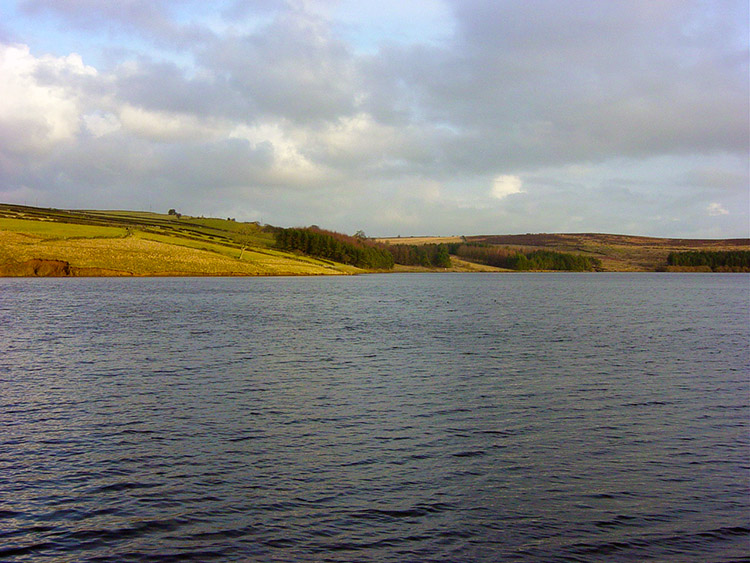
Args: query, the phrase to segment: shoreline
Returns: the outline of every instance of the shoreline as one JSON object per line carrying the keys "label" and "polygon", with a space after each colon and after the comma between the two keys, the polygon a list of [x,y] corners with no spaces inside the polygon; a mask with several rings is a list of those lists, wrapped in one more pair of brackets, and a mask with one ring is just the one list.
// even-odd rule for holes
{"label": "shoreline", "polygon": [[[414,266],[398,266],[392,270],[364,270],[347,272],[335,269],[325,273],[270,272],[266,273],[219,272],[174,271],[148,272],[136,273],[124,270],[83,267],[77,267],[64,260],[42,259],[34,259],[22,262],[0,264],[0,278],[32,279],[37,278],[212,278],[303,277],[350,276],[385,274],[521,274],[529,273],[540,274],[613,274],[617,273],[678,274],[733,274],[750,273],[749,271],[712,271],[701,268],[668,268],[661,270],[610,270],[588,271],[554,270],[514,270],[486,267],[480,264],[469,263],[464,261],[457,267],[436,269]],[[477,268],[466,267],[467,263]]]}

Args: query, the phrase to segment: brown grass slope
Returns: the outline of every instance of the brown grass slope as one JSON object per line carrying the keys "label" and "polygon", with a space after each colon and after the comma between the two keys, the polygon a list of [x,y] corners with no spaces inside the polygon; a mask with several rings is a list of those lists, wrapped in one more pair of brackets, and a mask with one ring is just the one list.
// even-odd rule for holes
{"label": "brown grass slope", "polygon": [[[745,238],[725,239],[698,239],[664,238],[598,233],[573,233],[567,234],[542,233],[536,234],[501,235],[482,235],[458,237],[462,242],[488,244],[526,251],[547,250],[579,254],[601,260],[603,271],[656,271],[666,267],[667,256],[672,252],[699,250],[750,250],[750,239]],[[456,242],[456,237],[404,237],[378,239],[393,244],[422,244]]]}
{"label": "brown grass slope", "polygon": [[488,235],[467,237],[467,241],[522,248],[529,250],[543,249],[582,254],[601,260],[603,271],[656,271],[666,267],[667,256],[672,252],[699,250],[750,250],[750,239],[680,239],[594,233],[575,233],[569,234]]}

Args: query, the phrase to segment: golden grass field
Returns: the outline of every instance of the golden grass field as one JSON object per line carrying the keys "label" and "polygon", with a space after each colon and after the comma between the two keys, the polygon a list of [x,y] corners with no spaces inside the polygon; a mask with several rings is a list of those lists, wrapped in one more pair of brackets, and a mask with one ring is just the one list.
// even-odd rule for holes
{"label": "golden grass field", "polygon": [[202,240],[128,227],[71,224],[62,222],[0,217],[0,275],[29,275],[28,261],[57,261],[69,264],[68,275],[155,276],[192,276],[325,275],[358,273],[359,269],[282,252],[267,247],[247,245],[244,250],[238,245],[221,244],[207,236]]}

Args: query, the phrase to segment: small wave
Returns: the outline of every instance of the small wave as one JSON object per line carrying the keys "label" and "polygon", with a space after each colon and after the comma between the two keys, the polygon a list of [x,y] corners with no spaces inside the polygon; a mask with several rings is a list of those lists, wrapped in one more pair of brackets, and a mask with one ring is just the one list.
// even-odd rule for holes
{"label": "small wave", "polygon": [[486,455],[486,452],[483,450],[473,450],[471,451],[465,451],[452,454],[452,457],[457,457],[461,458],[468,457],[478,457]]}
{"label": "small wave", "polygon": [[66,550],[77,551],[83,546],[94,547],[106,546],[124,539],[149,536],[156,532],[172,532],[180,528],[189,522],[187,518],[174,518],[172,519],[143,521],[128,527],[112,528],[81,529],[68,532],[60,537],[60,545],[64,545]]}
{"label": "small wave", "polygon": [[284,512],[293,511],[304,505],[300,502],[284,501],[282,502],[277,502],[262,504],[260,504],[256,507],[261,510],[271,512]]}
{"label": "small wave", "polygon": [[229,442],[240,442],[257,439],[260,436],[254,435],[252,436],[242,436],[228,439]]}
{"label": "small wave", "polygon": [[50,531],[54,530],[55,528],[51,526],[33,525],[27,527],[14,530],[6,531],[0,531],[0,538],[6,538],[25,535],[32,534],[43,534]]}
{"label": "small wave", "polygon": [[451,414],[457,413],[472,412],[472,409],[465,407],[457,407],[453,408],[436,410],[434,414],[442,415]]}
{"label": "small wave", "polygon": [[145,483],[123,482],[121,483],[115,483],[96,487],[88,491],[88,492],[92,494],[112,492],[118,492],[127,490],[144,489],[148,489],[161,486],[161,484],[155,483]]}
{"label": "small wave", "polygon": [[[610,556],[618,553],[631,552],[643,552],[644,558],[650,558],[654,554],[667,549],[672,555],[691,552],[695,553],[700,549],[713,552],[716,548],[715,543],[729,541],[739,537],[750,536],[750,529],[742,526],[735,527],[726,527],[690,534],[665,535],[634,538],[627,541],[615,541],[587,544],[577,544],[573,546],[571,551],[576,554],[585,556],[606,555]],[[649,557],[644,557],[646,553],[650,554]],[[638,522],[643,520],[637,517]]]}
{"label": "small wave", "polygon": [[625,551],[630,551],[634,549],[642,549],[649,546],[649,542],[642,540],[633,540],[629,541],[620,541],[604,542],[593,544],[578,544],[573,547],[573,553],[584,555],[611,555]]}
{"label": "small wave", "polygon": [[298,542],[297,540],[290,538],[276,538],[264,541],[263,544],[269,547],[278,548],[285,548],[294,547]]}
{"label": "small wave", "polygon": [[359,460],[345,463],[341,463],[341,467],[354,467],[367,465],[371,465],[377,463],[377,459],[369,458],[367,459]]}
{"label": "small wave", "polygon": [[653,406],[665,406],[673,404],[672,402],[668,401],[661,401],[655,400],[653,401],[631,402],[627,403],[623,403],[623,406],[628,407],[635,407],[644,406],[648,407]]}
{"label": "small wave", "polygon": [[220,547],[209,549],[202,549],[194,551],[186,551],[180,550],[174,553],[160,552],[158,554],[151,552],[138,551],[119,553],[115,556],[100,556],[95,559],[98,563],[124,563],[128,562],[137,563],[183,563],[187,561],[202,563],[209,561],[223,561],[227,560],[227,554],[230,548]]}
{"label": "small wave", "polygon": [[323,545],[320,546],[320,552],[359,551],[373,549],[396,547],[405,543],[416,542],[427,540],[432,537],[428,535],[406,535],[402,536],[381,539],[381,540],[365,542],[355,542],[351,541],[345,542],[339,542]]}
{"label": "small wave", "polygon": [[303,505],[317,505],[320,503],[326,503],[335,500],[340,495],[326,495],[313,498],[297,497],[293,499]]}
{"label": "small wave", "polygon": [[459,530],[445,530],[438,533],[439,537],[444,538],[450,539],[454,538],[463,539],[469,538],[475,535],[475,533],[469,530]]}
{"label": "small wave", "polygon": [[219,531],[201,532],[186,536],[187,540],[202,542],[200,541],[222,540],[246,537],[247,536],[255,533],[259,530],[253,526],[249,526],[241,528],[218,530]]}
{"label": "small wave", "polygon": [[55,544],[48,542],[41,542],[24,546],[0,547],[0,557],[17,557],[15,556],[33,555],[45,550],[51,549],[55,547]]}
{"label": "small wave", "polygon": [[137,435],[157,434],[156,433],[156,431],[151,430],[129,429],[125,429],[116,434]]}
{"label": "small wave", "polygon": [[608,500],[615,499],[623,497],[629,497],[633,495],[633,493],[626,491],[619,491],[615,492],[603,492],[591,493],[584,496],[592,499],[601,499]]}
{"label": "small wave", "polygon": [[511,430],[482,430],[477,432],[481,434],[486,434],[504,436],[511,436],[516,434],[518,432]]}
{"label": "small wave", "polygon": [[609,520],[597,521],[594,525],[600,528],[608,528],[626,526],[631,525],[640,520],[636,516],[621,515],[616,515],[613,519]]}
{"label": "small wave", "polygon": [[367,509],[350,514],[352,518],[369,520],[388,521],[415,518],[419,518],[431,514],[440,513],[453,510],[451,505],[444,503],[433,503],[429,504],[420,504],[408,509]]}
{"label": "small wave", "polygon": [[738,536],[750,536],[750,528],[741,526],[737,526],[733,527],[724,527],[714,530],[712,530],[695,534],[696,537],[715,539],[723,539]]}

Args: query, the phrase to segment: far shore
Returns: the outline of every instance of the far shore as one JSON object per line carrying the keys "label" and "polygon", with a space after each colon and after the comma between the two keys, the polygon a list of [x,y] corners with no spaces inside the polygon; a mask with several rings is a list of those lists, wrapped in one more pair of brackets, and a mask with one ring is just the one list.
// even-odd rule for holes
{"label": "far shore", "polygon": [[[361,234],[357,237],[321,230],[317,227],[288,229],[226,219],[184,216],[171,210],[166,214],[132,211],[61,210],[0,203],[0,277],[226,277],[353,275],[369,273],[419,273],[436,272],[487,273],[517,272],[487,264],[517,267],[508,261],[486,258],[489,251],[494,256],[564,255],[589,265],[586,269],[608,272],[699,272],[717,270],[715,266],[668,266],[668,255],[676,253],[750,253],[750,239],[675,239],[596,233],[579,233],[368,238]],[[328,236],[330,244],[349,244],[348,251],[334,255],[310,248],[282,244],[282,237],[293,231],[301,237]],[[398,260],[391,271],[378,269],[387,261],[353,261],[352,256],[366,251],[394,257],[387,266]],[[552,271],[532,269],[551,262],[529,261],[523,271]],[[439,251],[443,253],[441,260],[425,259]],[[432,264],[427,267],[406,264]]]}

